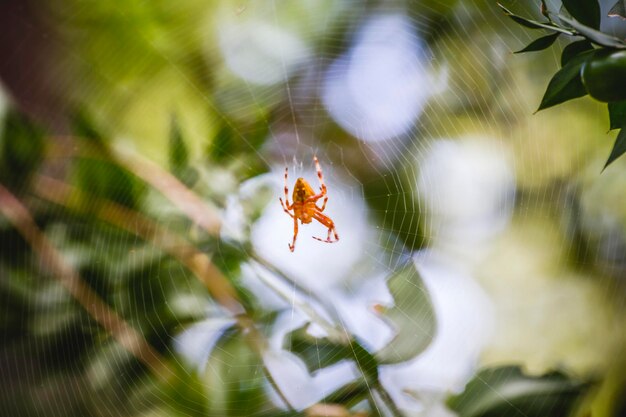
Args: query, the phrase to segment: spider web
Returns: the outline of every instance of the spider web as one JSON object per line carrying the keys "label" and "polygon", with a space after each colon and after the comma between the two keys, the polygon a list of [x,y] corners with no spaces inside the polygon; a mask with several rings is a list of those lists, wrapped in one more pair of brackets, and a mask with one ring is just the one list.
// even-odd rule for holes
{"label": "spider web", "polygon": [[[483,363],[521,362],[540,370],[560,362],[582,371],[610,365],[596,343],[576,353],[559,353],[560,347],[579,337],[591,335],[598,319],[602,333],[598,343],[608,340],[615,313],[607,308],[578,324],[569,323],[566,314],[554,321],[570,331],[558,334],[543,346],[550,354],[543,362],[532,352],[537,346],[520,340],[543,337],[550,328],[517,318],[532,309],[537,314],[551,314],[559,297],[572,297],[557,306],[582,318],[598,306],[583,299],[590,295],[598,303],[606,302],[616,284],[609,279],[596,286],[579,282],[587,275],[608,275],[594,268],[602,261],[619,270],[621,260],[609,258],[623,242],[623,235],[591,235],[600,241],[598,252],[585,259],[570,259],[579,248],[563,230],[563,210],[591,210],[590,218],[581,223],[580,213],[567,214],[580,233],[590,233],[595,206],[571,190],[577,166],[596,166],[599,159],[588,142],[577,140],[576,130],[596,124],[583,114],[596,111],[587,102],[547,115],[529,115],[542,92],[520,74],[526,71],[543,83],[547,73],[538,73],[527,57],[509,56],[510,47],[528,43],[528,34],[516,30],[499,16],[495,7],[480,8],[467,2],[394,5],[362,2],[323,2],[327,7],[307,6],[308,19],[289,22],[288,3],[274,0],[260,6],[244,2],[227,6],[234,30],[242,29],[237,19],[263,23],[252,28],[277,44],[271,44],[215,26],[223,34],[202,46],[211,63],[223,65],[234,91],[216,98],[167,55],[161,55],[187,86],[197,92],[220,122],[225,123],[243,143],[249,143],[245,118],[260,113],[269,130],[265,146],[253,152],[272,169],[266,178],[277,192],[251,232],[254,251],[293,278],[291,305],[283,319],[283,332],[302,324],[304,318],[296,303],[297,297],[312,295],[356,304],[334,305],[345,320],[339,323],[348,334],[358,330],[374,347],[393,336],[383,323],[356,324],[348,320],[350,308],[365,314],[373,304],[393,302],[376,284],[409,258],[422,265],[423,278],[433,299],[439,327],[434,344],[420,360],[390,368],[386,380],[399,406],[431,407],[448,390],[460,390],[483,353]],[[282,194],[282,171],[289,166],[289,189],[300,175],[317,188],[312,156],[319,157],[328,190],[329,201],[325,213],[335,221],[341,241],[330,246],[313,240],[310,236],[325,236],[327,230],[319,224],[301,225],[295,253],[288,252],[294,226],[277,201]],[[150,297],[170,291],[164,269],[155,270],[155,287],[136,289]],[[295,385],[287,396],[300,397],[305,387],[323,390],[330,381],[302,385],[286,376],[280,383]],[[256,50],[247,64],[227,55],[249,47],[251,42]],[[112,234],[95,243],[107,253],[121,244]],[[541,250],[564,245],[570,249],[545,251],[554,271],[540,266]],[[549,148],[548,139],[567,144],[563,160],[553,157],[563,148]],[[190,281],[174,283],[183,294],[196,292]],[[600,194],[598,180],[585,180],[583,188]],[[557,64],[558,57],[552,49],[540,59]],[[114,362],[127,360],[124,353],[112,347]],[[298,365],[290,362],[278,371],[287,374]],[[229,356],[228,346],[218,344],[213,349]],[[555,134],[556,124],[564,130],[547,139],[545,129]],[[251,366],[250,376],[262,372],[257,363]],[[117,376],[129,384],[136,374]],[[521,249],[528,252],[526,258],[510,254]],[[172,34],[173,40],[184,46],[187,41]],[[532,303],[538,293],[542,294],[540,306]],[[555,277],[564,282],[557,285],[546,283]],[[444,362],[453,357],[463,357],[463,362]],[[266,394],[281,403],[270,388]],[[592,272],[578,272],[577,267],[590,268]],[[239,382],[253,384],[257,376]],[[594,351],[590,359],[579,359]]]}

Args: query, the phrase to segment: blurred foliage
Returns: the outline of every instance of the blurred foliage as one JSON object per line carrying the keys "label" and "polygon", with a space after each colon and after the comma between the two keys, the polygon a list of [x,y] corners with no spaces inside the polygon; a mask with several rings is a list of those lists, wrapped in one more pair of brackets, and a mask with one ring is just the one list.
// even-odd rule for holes
{"label": "blurred foliage", "polygon": [[436,330],[435,314],[426,289],[413,263],[397,269],[397,271],[387,279],[389,289],[394,299],[394,307],[387,309],[383,308],[382,317],[389,321],[396,331],[396,335],[392,341],[375,355],[379,363],[386,364],[404,362],[419,355],[431,342]]}
{"label": "blurred foliage", "polygon": [[[69,51],[59,66],[67,65],[68,103],[80,103],[69,117],[72,136],[55,137],[12,106],[3,117],[0,138],[0,184],[17,197],[53,249],[95,294],[154,349],[166,371],[164,376],[122,345],[64,286],[44,255],[31,246],[6,210],[0,213],[0,294],[4,307],[0,317],[1,404],[7,415],[259,416],[318,415],[314,406],[291,407],[265,360],[268,352],[279,355],[303,381],[344,360],[354,365],[360,375],[318,401],[336,406],[345,416],[365,410],[370,415],[401,415],[380,379],[382,366],[407,363],[425,352],[437,332],[437,317],[426,286],[412,263],[393,268],[385,278],[393,303],[373,309],[395,332],[389,344],[376,352],[350,333],[324,302],[303,313],[306,323],[283,336],[278,353],[270,344],[274,324],[284,308],[269,305],[245,284],[245,267],[257,257],[250,242],[250,229],[276,195],[261,175],[267,173],[277,137],[293,129],[292,123],[311,128],[312,136],[329,137],[321,146],[361,184],[373,221],[385,238],[402,243],[383,250],[412,253],[427,244],[415,180],[418,175],[413,157],[418,136],[426,141],[448,134],[484,134],[511,138],[521,194],[546,195],[550,186],[574,173],[586,154],[597,146],[591,138],[574,148],[562,129],[585,133],[598,127],[591,106],[577,108],[573,122],[570,113],[558,113],[546,123],[541,114],[530,120],[521,117],[528,109],[519,91],[537,91],[534,65],[511,66],[503,57],[502,23],[496,13],[483,15],[492,2],[433,1],[392,3],[388,7],[410,15],[439,58],[450,60],[449,89],[437,96],[389,162],[375,147],[362,150],[375,162],[366,165],[359,150],[366,148],[326,116],[317,118],[318,102],[297,96],[310,79],[320,78],[325,64],[346,49],[361,20],[381,7],[378,2],[320,1],[275,1],[273,10],[254,2],[153,1],[97,2],[53,0],[43,5],[43,14],[59,34]],[[513,367],[484,370],[448,405],[462,416],[537,415],[546,410],[566,416],[589,391],[589,384],[556,372],[534,378]],[[616,173],[606,172],[612,187],[581,179],[569,194],[567,231],[579,251],[572,262],[583,260],[601,273],[620,278],[625,270],[622,251],[626,227],[621,204],[611,204],[624,183]],[[621,49],[622,42],[599,32],[594,4],[569,1],[564,4],[570,15],[539,22],[505,12],[523,26],[552,31],[519,52],[540,51],[572,34],[584,38],[563,48],[560,68],[547,89],[541,109],[588,93],[582,70],[599,49]],[[315,60],[286,62],[275,45],[256,83],[242,78],[227,65],[221,41],[260,42],[289,38],[297,56],[315,56]],[[179,351],[176,343],[188,331],[202,326],[208,320],[222,320],[210,340],[195,363]],[[242,230],[205,231],[184,209],[191,207],[222,226],[225,216],[237,212]],[[545,246],[558,246],[556,239],[545,244],[531,235],[532,259],[567,259],[561,251],[546,253]],[[624,101],[608,103],[611,130],[624,126]],[[157,175],[142,175],[140,160],[122,163],[122,151],[156,162]],[[262,265],[295,293],[304,293],[293,280],[271,265]],[[621,132],[608,163],[626,150]],[[510,76],[521,82],[520,88],[499,88]],[[174,186],[178,199],[158,188],[163,182]],[[241,311],[235,314],[219,295],[230,298]],[[618,228],[602,223],[608,214],[617,220]],[[619,394],[624,384],[619,381],[611,389]],[[516,240],[513,253],[527,248]],[[527,216],[529,208],[520,202],[520,211]],[[297,374],[299,359],[306,370]]]}
{"label": "blurred foliage", "polygon": [[[621,129],[626,123],[621,107],[626,103],[626,88],[623,82],[626,70],[626,41],[600,31],[600,7],[597,0],[564,0],[560,13],[551,12],[544,0],[540,4],[542,14],[547,21],[541,22],[519,16],[513,13],[504,6],[499,5],[506,14],[517,23],[531,29],[549,30],[553,34],[537,39],[519,52],[539,51],[550,47],[559,35],[583,37],[583,41],[575,41],[563,49],[561,60],[562,68],[553,75],[537,111],[542,110],[588,94],[601,102],[608,102],[610,129],[621,128],[604,168],[626,152],[626,133]],[[620,0],[611,9],[609,16],[624,17],[619,15]]]}
{"label": "blurred foliage", "polygon": [[20,114],[13,109],[5,116],[0,145],[0,175],[4,180],[4,184],[9,187],[18,191],[27,183],[33,170],[40,164],[43,158],[45,143],[43,136],[43,131],[28,120],[24,115]]}
{"label": "blurred foliage", "polygon": [[[44,144],[51,148],[49,155],[66,148],[62,144],[44,140],[44,133],[25,117],[12,112],[5,120],[2,144],[30,144],[26,151],[6,146],[3,155],[27,159],[0,177],[0,185],[19,179],[20,192],[36,223],[29,226],[27,221],[3,210],[0,269],[7,279],[2,281],[2,297],[11,301],[11,313],[2,315],[3,349],[38,347],[30,360],[48,371],[35,378],[55,389],[64,384],[59,379],[74,377],[86,381],[73,401],[60,407],[66,415],[97,415],[101,398],[122,397],[134,411],[119,409],[119,413],[240,416],[284,414],[267,395],[270,390],[279,391],[263,361],[266,346],[262,336],[278,311],[266,310],[240,280],[242,263],[249,261],[250,244],[241,245],[201,231],[174,211],[158,211],[158,223],[152,223],[155,185],[167,179],[167,171],[162,171],[163,178],[146,178],[140,164],[121,165],[115,147],[111,147],[84,111],[74,117],[76,134],[70,147],[72,154],[60,178],[53,179],[44,171],[47,161]],[[378,401],[391,401],[388,396],[372,396],[368,386],[382,391],[377,368],[383,364],[402,362],[418,355],[431,341],[412,332],[415,322],[407,318],[419,312],[422,335],[432,335],[435,323],[430,300],[412,263],[387,278],[395,304],[382,315],[393,325],[396,335],[387,348],[377,353],[370,352],[352,336],[339,329],[329,329],[331,340],[308,337],[304,329],[290,334],[287,347],[308,363],[310,373],[343,360],[354,360],[364,380],[341,387],[326,400],[357,404],[365,399],[376,410]],[[182,365],[172,343],[180,332],[209,316],[220,317],[223,298],[212,299],[201,281],[191,278],[196,272],[186,260],[187,251],[207,251],[223,275],[236,288],[235,299],[245,310],[246,319],[235,329],[224,332],[208,352],[204,373]],[[73,269],[103,303],[142,336],[158,352],[160,364],[169,370],[164,378],[155,373],[153,366],[119,344],[118,335],[107,333],[101,322],[79,306],[85,302],[56,269],[46,267],[48,252],[34,251],[24,241],[34,226],[42,229],[53,250],[60,253],[68,271]],[[210,204],[223,207],[228,202],[224,194],[196,187],[202,167],[190,164],[182,133],[174,115],[171,119],[169,169],[188,186]],[[271,196],[262,186],[242,188],[238,200],[248,224],[258,217]],[[166,231],[186,238],[188,248],[173,248],[158,239]],[[29,398],[30,377],[16,386],[19,397]],[[220,292],[219,275],[207,289]],[[16,404],[15,415],[24,415],[32,412]],[[247,152],[244,148],[231,148],[224,156]],[[47,372],[59,373],[57,379],[49,379]],[[207,148],[207,158],[216,158]],[[240,174],[239,182],[251,174]],[[191,201],[169,201],[175,205]],[[229,165],[231,176],[238,172]]]}
{"label": "blurred foliage", "polygon": [[474,379],[468,383],[464,392],[448,400],[448,405],[462,417],[492,417],[505,415],[512,416],[538,417],[548,415],[558,417],[566,417],[571,415],[577,404],[584,396],[592,385],[588,383],[571,380],[565,375],[559,372],[554,372],[536,377],[525,375],[519,367],[509,367],[485,369],[478,373]]}

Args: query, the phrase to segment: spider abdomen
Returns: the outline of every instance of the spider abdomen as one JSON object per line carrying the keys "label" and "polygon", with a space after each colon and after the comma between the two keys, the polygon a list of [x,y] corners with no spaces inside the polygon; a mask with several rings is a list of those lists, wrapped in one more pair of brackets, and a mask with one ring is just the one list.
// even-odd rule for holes
{"label": "spider abdomen", "polygon": [[306,224],[311,223],[313,219],[314,211],[314,203],[312,204],[303,204],[298,207],[294,204],[294,215],[300,219],[301,223]]}

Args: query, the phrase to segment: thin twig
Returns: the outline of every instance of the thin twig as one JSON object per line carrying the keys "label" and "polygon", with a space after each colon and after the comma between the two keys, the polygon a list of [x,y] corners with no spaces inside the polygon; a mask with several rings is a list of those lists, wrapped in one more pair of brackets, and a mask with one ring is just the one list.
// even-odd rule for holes
{"label": "thin twig", "polygon": [[[128,232],[139,236],[176,258],[192,272],[206,287],[215,301],[235,316],[245,313],[236,291],[228,280],[210,260],[206,254],[200,252],[185,240],[178,236],[157,225],[154,221],[132,210],[112,202],[92,196],[88,196],[97,217]],[[85,209],[71,203],[71,196],[78,196],[84,193],[76,188],[49,177],[39,175],[34,183],[34,189],[38,196],[54,203],[77,210]]]}
{"label": "thin twig", "polygon": [[[109,148],[104,152],[96,146],[88,143],[75,136],[62,136],[51,138],[50,142],[56,145],[50,147],[50,153],[65,157],[73,155],[80,157],[98,159],[118,164],[163,194],[172,204],[178,208],[191,220],[212,236],[218,235],[221,227],[222,222],[217,209],[200,198],[173,175],[156,164],[140,155],[129,150],[124,150]],[[67,141],[73,142],[72,146],[62,145]],[[80,143],[80,147],[75,147],[76,143]]]}
{"label": "thin twig", "polygon": [[374,384],[373,388],[379,395],[384,404],[391,412],[395,416],[401,417],[403,415],[396,405],[394,401],[386,389],[382,385],[379,380]]}
{"label": "thin twig", "polygon": [[66,262],[61,254],[38,228],[29,211],[10,191],[0,184],[0,212],[6,217],[39,257],[42,263],[91,316],[95,320],[123,347],[146,366],[156,376],[163,379],[168,379],[174,375],[174,371],[170,369],[163,357],[150,345],[142,335],[125,321],[113,310],[85,283],[77,272]]}
{"label": "thin twig", "polygon": [[219,234],[222,222],[216,208],[208,204],[202,200],[173,175],[149,160],[137,154],[127,150],[123,151],[118,150],[114,155],[118,163],[138,177],[159,191],[172,203],[180,209],[189,219],[202,228],[209,234],[214,236]]}

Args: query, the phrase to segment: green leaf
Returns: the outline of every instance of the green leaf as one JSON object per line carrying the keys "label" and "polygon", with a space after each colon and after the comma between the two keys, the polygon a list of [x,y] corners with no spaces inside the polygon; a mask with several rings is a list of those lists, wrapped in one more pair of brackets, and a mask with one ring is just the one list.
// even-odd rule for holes
{"label": "green leaf", "polygon": [[83,203],[87,205],[91,204],[89,195],[119,203],[128,207],[134,208],[138,207],[140,198],[145,194],[146,186],[114,162],[108,149],[105,137],[100,132],[86,112],[80,110],[74,113],[71,123],[73,132],[77,135],[79,139],[87,142],[93,146],[89,150],[99,152],[100,158],[79,158],[74,162],[72,175],[75,183],[85,194]]}
{"label": "green leaf", "polygon": [[557,16],[564,22],[568,24],[582,36],[583,36],[593,43],[609,48],[622,49],[626,49],[626,43],[622,40],[616,37],[606,34],[581,23],[575,20],[562,15]]}
{"label": "green leaf", "polygon": [[626,101],[619,102],[612,102],[608,103],[608,107],[610,123],[610,130],[626,127]]}
{"label": "green leaf", "polygon": [[209,156],[215,161],[219,162],[226,158],[234,153],[236,149],[235,139],[230,127],[224,123],[218,131],[210,145],[209,150]]}
{"label": "green leaf", "polygon": [[269,128],[265,121],[261,121],[236,129],[231,123],[224,121],[219,128],[208,148],[208,156],[214,161],[219,162],[232,161],[233,157],[239,156],[243,154],[252,154],[257,156],[256,152],[263,144],[268,136]]}
{"label": "green leaf", "polygon": [[395,328],[396,334],[389,344],[374,354],[380,364],[398,363],[412,359],[420,353],[429,345],[436,330],[436,322],[433,307],[429,295],[413,262],[410,262],[392,275],[388,280],[388,287],[394,299],[394,306],[383,313],[383,317]]}
{"label": "green leaf", "polygon": [[103,145],[105,141],[103,136],[95,126],[92,120],[88,116],[86,112],[82,110],[77,110],[74,114],[71,121],[72,130],[79,139],[83,139],[98,145]]}
{"label": "green leaf", "polygon": [[[183,368],[177,359],[169,359],[166,363],[173,371],[173,375],[165,379],[157,379],[150,375],[143,379],[142,384],[135,383],[129,390],[130,394],[127,400],[130,404],[149,404],[151,411],[158,415],[200,417],[209,415],[209,408],[210,398],[206,392],[206,386],[197,372]],[[120,373],[118,379],[124,380],[124,373]]]}
{"label": "green leaf", "polygon": [[5,117],[4,126],[0,140],[0,182],[13,188],[19,190],[28,182],[33,173],[44,158],[45,146],[44,135],[43,131],[25,116],[14,110],[9,110]]}
{"label": "green leaf", "polygon": [[571,43],[564,47],[561,56],[561,66],[563,67],[575,57],[586,51],[593,49],[593,45],[587,40],[579,40]]}
{"label": "green leaf", "polygon": [[171,170],[175,172],[182,170],[187,167],[189,158],[187,149],[179,124],[175,115],[173,115],[171,119],[171,123],[169,137],[169,162]]}
{"label": "green leaf", "polygon": [[204,416],[252,416],[259,415],[261,410],[274,410],[267,396],[267,380],[261,355],[250,347],[250,343],[246,340],[249,336],[243,334],[239,331],[234,330],[222,337],[209,358],[203,375],[204,387],[204,395],[210,399],[209,412]]}
{"label": "green leaf", "polygon": [[592,56],[595,51],[589,51],[578,55],[572,59],[553,76],[545,92],[540,105],[537,111],[545,109],[572,99],[584,96],[587,92],[582,82],[580,74],[581,68],[585,61]]}
{"label": "green leaf", "polygon": [[544,23],[529,19],[524,18],[520,16],[514,14],[509,10],[505,7],[499,3],[496,4],[504,11],[504,13],[517,23],[528,28],[535,29],[547,29],[571,35],[571,32],[567,30],[554,25],[549,23]]}
{"label": "green leaf", "polygon": [[285,338],[284,348],[298,355],[305,363],[310,373],[329,366],[343,360],[354,360],[361,371],[368,381],[376,381],[378,378],[378,362],[361,344],[354,340],[348,345],[337,343],[325,338],[317,338],[311,335],[307,332],[308,324],[288,334]]}
{"label": "green leaf", "polygon": [[626,129],[622,128],[618,134],[612,150],[610,155],[603,169],[605,169],[614,161],[619,157],[626,152]]}
{"label": "green leaf", "polygon": [[187,186],[192,188],[199,178],[199,174],[193,167],[189,166],[189,154],[178,120],[174,114],[171,119],[171,123],[169,137],[169,150],[168,154],[170,171]]}
{"label": "green leaf", "polygon": [[90,196],[94,196],[103,199],[112,201],[131,208],[137,208],[146,191],[146,186],[129,173],[112,162],[98,159],[84,158],[80,158],[75,161],[73,168],[73,175],[75,183],[79,189],[85,193],[82,203],[88,206],[92,204]]}
{"label": "green leaf", "polygon": [[600,14],[600,7],[597,0],[563,0],[563,4],[566,9],[574,19],[594,29],[599,29],[601,17]]}
{"label": "green leaf", "polygon": [[519,367],[508,366],[504,367],[487,369],[477,374],[475,378],[468,383],[464,392],[448,399],[448,406],[461,417],[498,417],[502,416],[517,417],[567,417],[590,387],[589,383],[569,379],[565,374],[554,372],[539,376],[528,376],[523,374]]}
{"label": "green leaf", "polygon": [[613,17],[619,17],[623,19],[626,19],[626,0],[618,0],[611,8],[608,13],[608,16]]}
{"label": "green leaf", "polygon": [[363,400],[369,397],[371,390],[371,386],[363,379],[359,379],[341,387],[321,400],[320,403],[341,404],[345,405],[347,408],[357,404]]}
{"label": "green leaf", "polygon": [[514,52],[517,53],[522,53],[543,50],[551,46],[556,40],[560,35],[559,31],[554,33],[537,39],[521,50]]}

